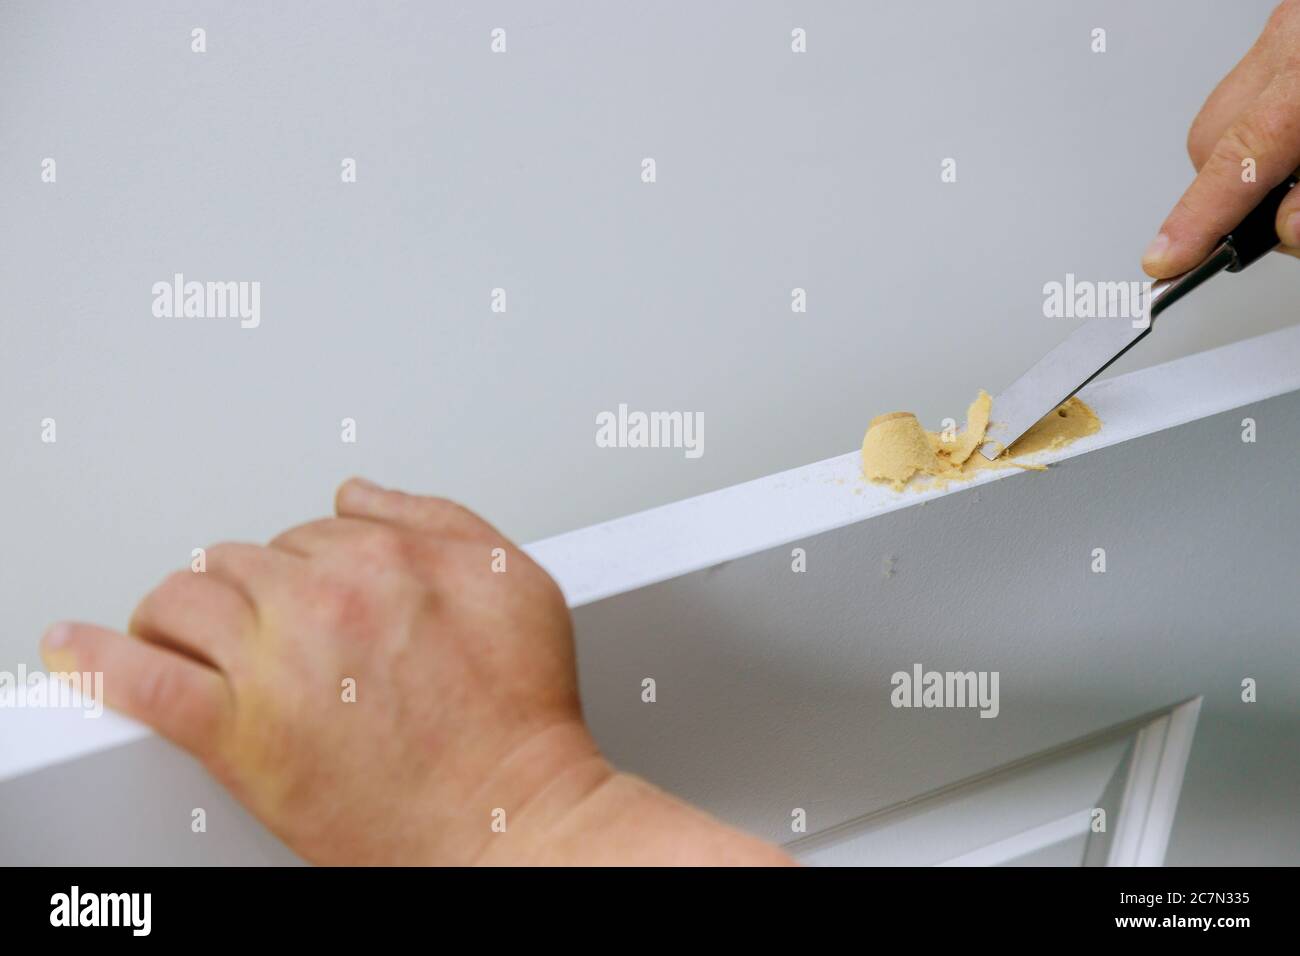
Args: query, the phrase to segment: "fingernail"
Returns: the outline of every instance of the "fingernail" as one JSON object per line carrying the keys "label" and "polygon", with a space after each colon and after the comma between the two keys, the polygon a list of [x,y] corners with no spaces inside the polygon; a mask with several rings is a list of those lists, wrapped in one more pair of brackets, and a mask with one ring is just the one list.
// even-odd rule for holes
{"label": "fingernail", "polygon": [[47,651],[42,654],[42,658],[48,673],[52,675],[77,673],[80,669],[77,663],[76,655],[67,649],[62,651]]}
{"label": "fingernail", "polygon": [[1282,240],[1284,245],[1294,248],[1300,246],[1300,211],[1296,211],[1288,215],[1284,223]]}
{"label": "fingernail", "polygon": [[382,491],[381,486],[363,477],[355,476],[349,480],[351,484],[365,491]]}
{"label": "fingernail", "polygon": [[59,622],[50,627],[42,638],[42,646],[51,649],[56,649],[66,646],[71,638],[71,628],[67,623]]}
{"label": "fingernail", "polygon": [[1169,235],[1161,231],[1150,243],[1143,254],[1142,260],[1144,263],[1153,262],[1158,262],[1163,258],[1169,247],[1170,243]]}
{"label": "fingernail", "polygon": [[75,653],[68,647],[72,634],[72,629],[67,623],[58,623],[51,627],[43,637],[40,646],[41,656],[48,672],[53,674],[74,672],[78,670]]}

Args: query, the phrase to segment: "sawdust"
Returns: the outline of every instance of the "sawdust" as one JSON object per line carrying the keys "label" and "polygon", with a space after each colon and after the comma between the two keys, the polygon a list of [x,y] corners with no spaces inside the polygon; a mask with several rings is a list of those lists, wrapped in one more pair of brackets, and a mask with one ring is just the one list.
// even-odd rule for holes
{"label": "sawdust", "polygon": [[991,462],[978,452],[990,423],[992,398],[982,390],[968,409],[966,427],[956,435],[925,431],[912,412],[894,412],[873,419],[862,443],[862,464],[864,476],[875,482],[888,484],[899,492],[909,485],[916,490],[947,487],[951,483],[971,480],[979,471],[1015,467],[1027,470],[1046,471],[1046,464],[1021,460],[1040,452],[1057,449],[1100,430],[1102,424],[1093,410],[1078,397],[1072,397],[1037,423],[1015,443],[1013,455],[1000,457]]}
{"label": "sawdust", "polygon": [[928,435],[912,412],[896,412],[874,418],[864,438],[862,451],[864,472],[870,480],[891,483],[896,490],[902,490],[907,481],[920,472],[937,476],[940,472],[940,464]]}

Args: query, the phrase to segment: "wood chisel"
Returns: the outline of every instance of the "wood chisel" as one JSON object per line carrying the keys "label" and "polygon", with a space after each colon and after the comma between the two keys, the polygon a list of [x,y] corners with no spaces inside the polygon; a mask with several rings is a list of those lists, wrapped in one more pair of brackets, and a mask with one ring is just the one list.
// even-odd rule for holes
{"label": "wood chisel", "polygon": [[992,401],[992,422],[980,453],[992,461],[1039,421],[1102,372],[1149,333],[1158,314],[1220,271],[1239,272],[1279,245],[1274,222],[1282,201],[1298,180],[1293,175],[1269,192],[1236,228],[1218,242],[1214,250],[1200,264],[1180,275],[1153,283],[1141,319],[1098,317],[1087,321]]}

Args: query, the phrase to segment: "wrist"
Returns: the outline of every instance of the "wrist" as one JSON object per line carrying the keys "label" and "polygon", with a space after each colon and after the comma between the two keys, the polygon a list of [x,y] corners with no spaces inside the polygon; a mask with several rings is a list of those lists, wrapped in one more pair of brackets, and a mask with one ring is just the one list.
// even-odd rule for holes
{"label": "wrist", "polygon": [[520,865],[544,863],[555,842],[555,828],[587,797],[615,775],[581,719],[552,723],[512,746],[466,802],[466,814],[476,835],[463,852],[455,853],[459,860],[476,865]]}
{"label": "wrist", "polygon": [[543,862],[551,865],[632,866],[752,866],[793,865],[793,861],[779,848],[733,828],[633,774],[613,771],[564,817],[554,822]]}
{"label": "wrist", "polygon": [[616,771],[604,758],[583,726],[581,735],[569,732],[551,735],[545,759],[523,761],[539,772],[528,774],[528,797],[507,820],[506,828],[485,842],[474,862],[484,865],[606,866],[611,865],[788,865],[792,862],[780,849],[730,827],[632,774]]}

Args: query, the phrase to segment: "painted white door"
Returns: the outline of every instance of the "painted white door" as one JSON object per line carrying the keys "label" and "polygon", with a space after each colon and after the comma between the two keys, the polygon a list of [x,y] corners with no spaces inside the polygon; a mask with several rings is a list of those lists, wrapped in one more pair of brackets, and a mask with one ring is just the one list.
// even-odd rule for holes
{"label": "painted white door", "polygon": [[1078,866],[1162,866],[1200,707],[1198,698],[1152,718],[1129,723],[853,821],[786,844],[801,862],[811,865]]}

